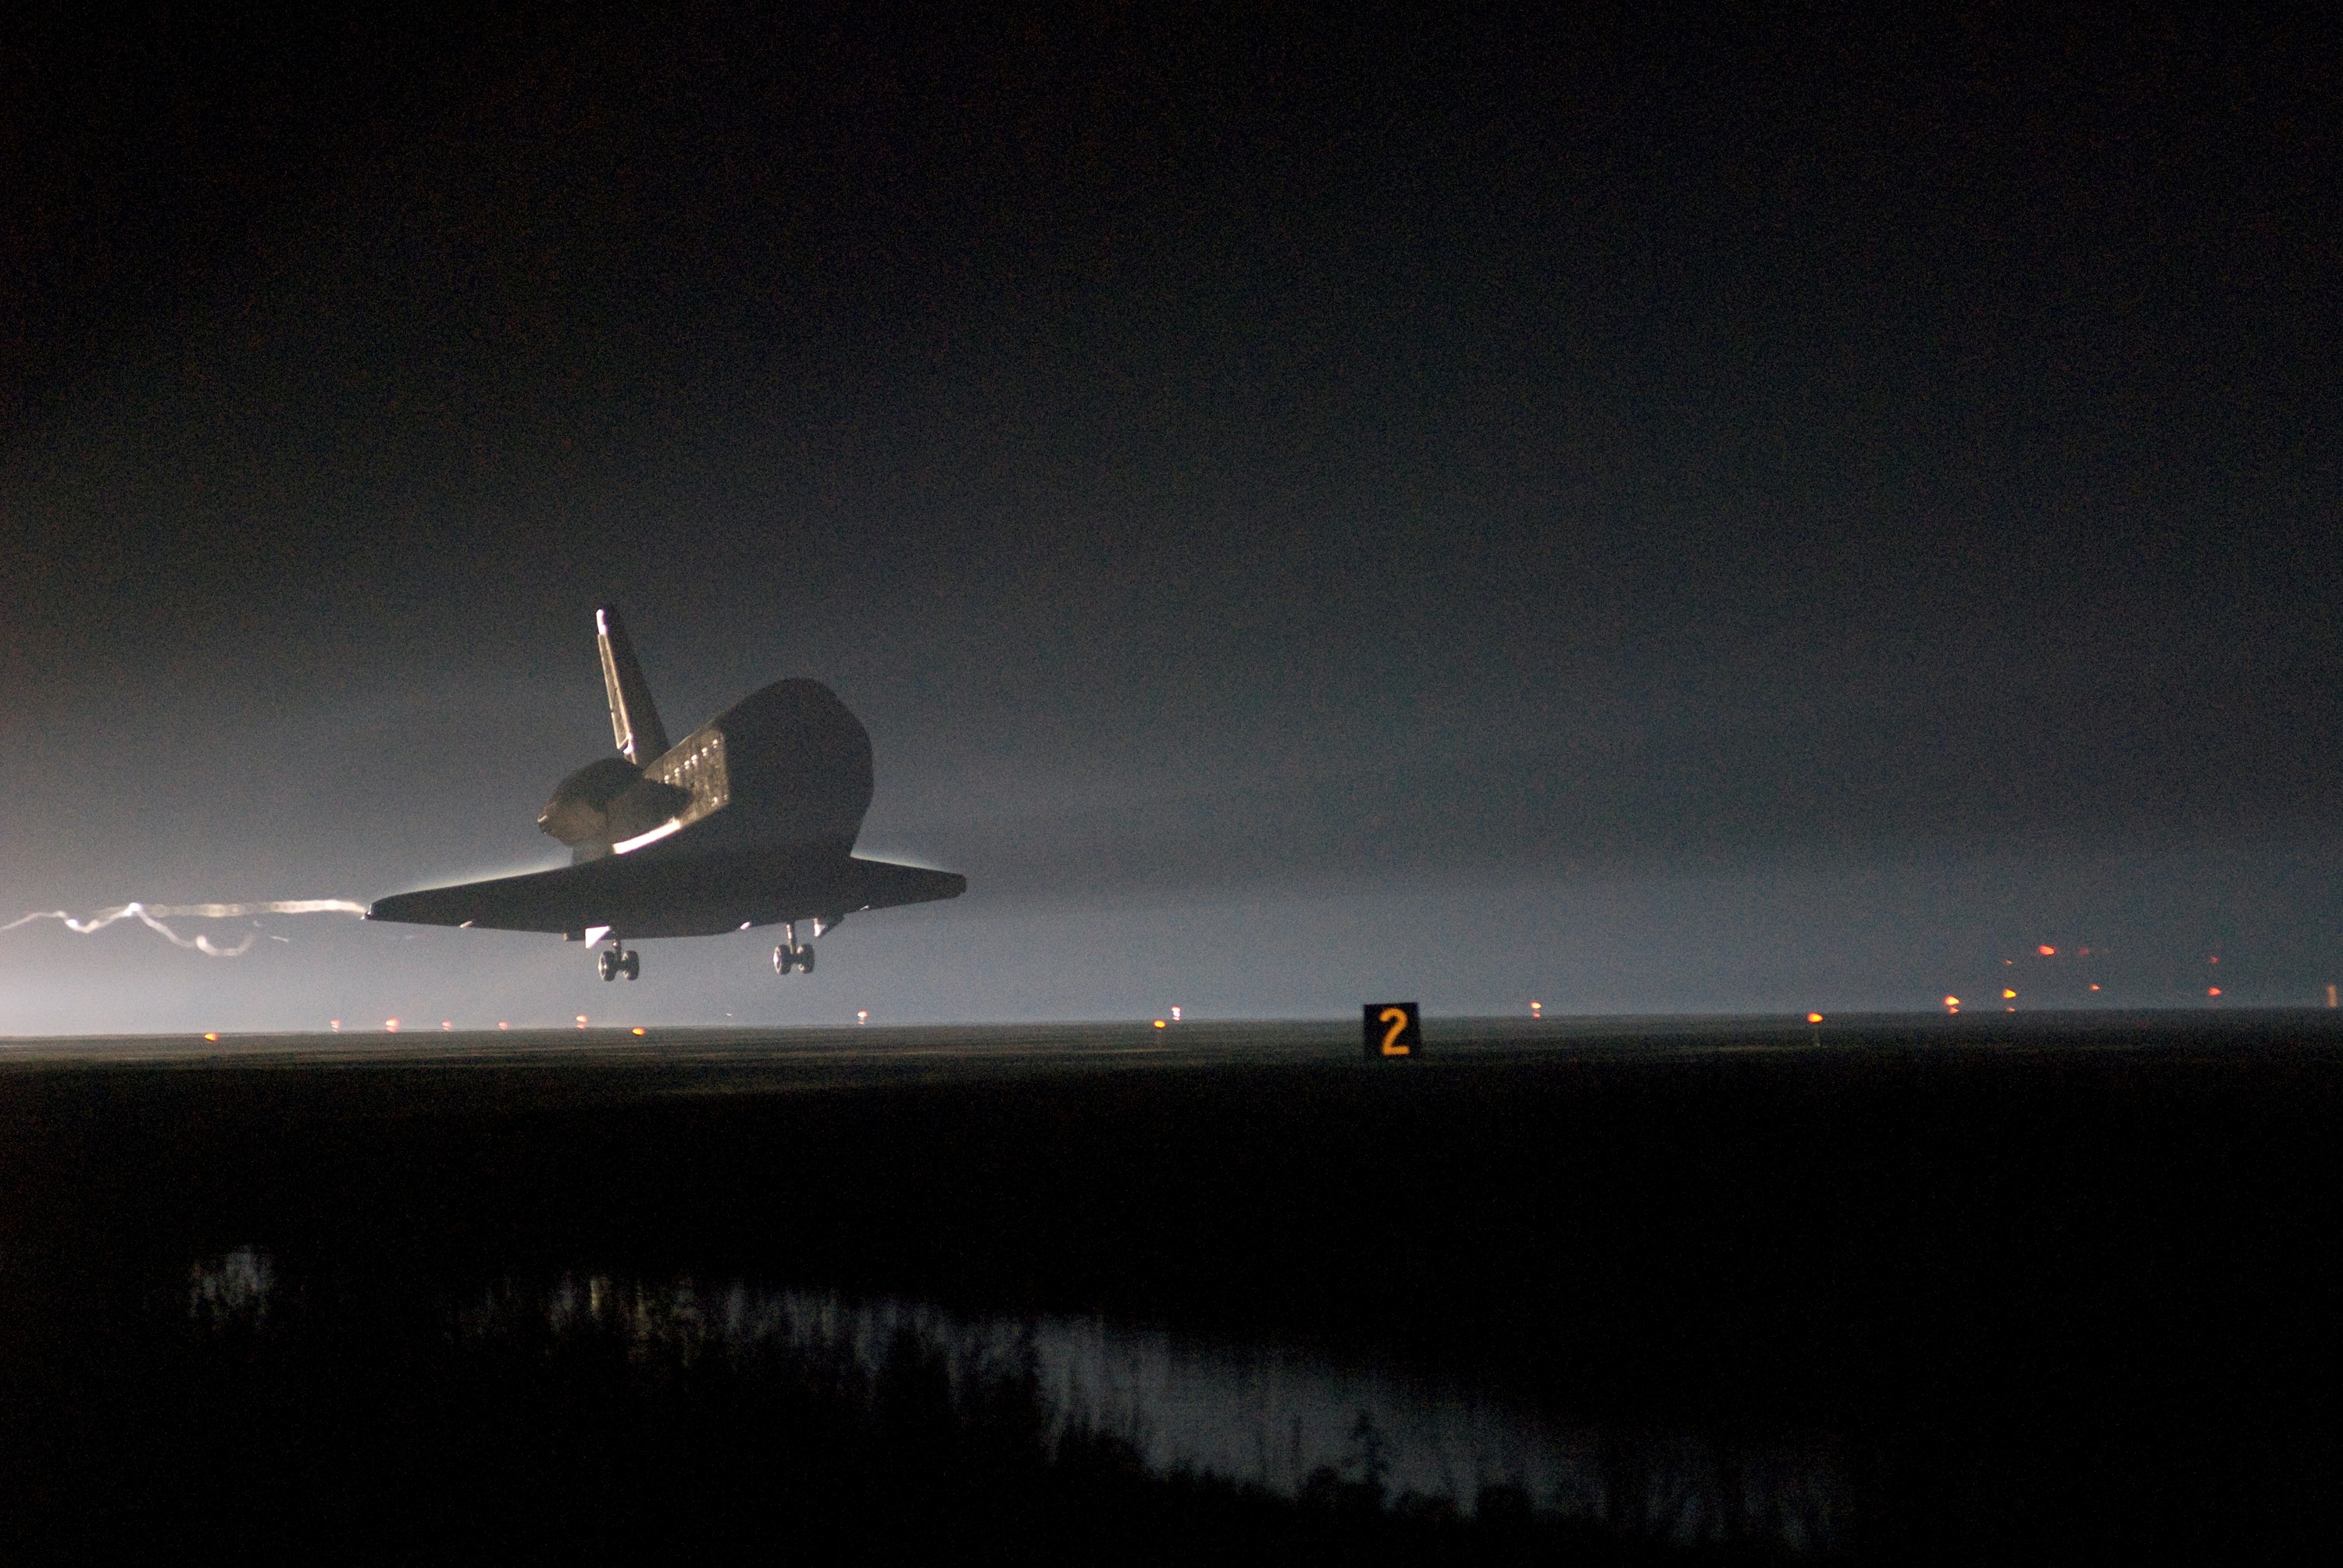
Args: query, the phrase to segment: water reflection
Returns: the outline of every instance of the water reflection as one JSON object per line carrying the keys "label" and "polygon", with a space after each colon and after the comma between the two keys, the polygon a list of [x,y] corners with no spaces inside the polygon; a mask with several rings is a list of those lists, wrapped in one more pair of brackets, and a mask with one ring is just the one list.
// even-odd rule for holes
{"label": "water reflection", "polygon": [[[777,1353],[855,1370],[873,1381],[907,1342],[943,1365],[956,1390],[1011,1379],[1030,1382],[1045,1413],[1053,1447],[1071,1435],[1101,1433],[1128,1443],[1151,1472],[1212,1474],[1289,1497],[1332,1484],[1367,1485],[1401,1503],[1446,1499],[1468,1514],[1483,1497],[1514,1496],[1540,1510],[1598,1522],[1624,1534],[1680,1542],[1765,1541],[1795,1552],[1827,1550],[1846,1541],[1853,1503],[1844,1471],[1826,1444],[1731,1444],[1687,1432],[1634,1434],[1556,1422],[1484,1391],[1427,1382],[1384,1368],[1346,1366],[1275,1347],[1227,1345],[1089,1317],[978,1317],[899,1299],[855,1299],[830,1291],[566,1274],[538,1287],[508,1283],[444,1307],[458,1343],[516,1338],[614,1338],[642,1363],[690,1366],[709,1357]],[[199,1262],[189,1271],[188,1318],[203,1327],[269,1324],[280,1274],[267,1252],[246,1247]]]}
{"label": "water reflection", "polygon": [[276,1266],[269,1253],[246,1246],[208,1260],[198,1261],[188,1271],[187,1312],[192,1322],[216,1329],[265,1325],[278,1283]]}

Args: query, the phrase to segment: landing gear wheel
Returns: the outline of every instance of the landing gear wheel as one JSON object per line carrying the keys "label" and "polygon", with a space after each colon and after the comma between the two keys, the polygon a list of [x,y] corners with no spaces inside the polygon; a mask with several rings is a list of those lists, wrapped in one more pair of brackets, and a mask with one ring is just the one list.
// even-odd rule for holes
{"label": "landing gear wheel", "polygon": [[606,982],[615,980],[619,971],[619,955],[613,950],[600,954],[598,960],[598,967],[600,977]]}
{"label": "landing gear wheel", "polygon": [[793,968],[809,974],[814,968],[814,954],[811,946],[790,943],[777,947],[774,950],[773,960],[775,971],[779,975],[787,975]]}
{"label": "landing gear wheel", "polygon": [[793,961],[790,950],[785,946],[776,946],[773,954],[773,967],[777,975],[785,976],[790,972]]}
{"label": "landing gear wheel", "polygon": [[621,955],[618,961],[619,971],[630,981],[638,980],[640,970],[639,952],[629,950]]}
{"label": "landing gear wheel", "polygon": [[800,971],[809,975],[813,972],[815,965],[815,953],[813,949],[809,943],[799,950],[798,964]]}

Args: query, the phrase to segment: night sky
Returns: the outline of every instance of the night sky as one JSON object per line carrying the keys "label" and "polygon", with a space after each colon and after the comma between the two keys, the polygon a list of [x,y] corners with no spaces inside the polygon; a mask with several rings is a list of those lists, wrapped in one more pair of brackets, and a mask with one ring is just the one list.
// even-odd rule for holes
{"label": "night sky", "polygon": [[128,922],[81,938],[45,921],[0,936],[0,1033],[598,1021],[932,1020],[1329,1013],[1396,995],[1439,1012],[1928,1007],[2014,985],[2022,1001],[2313,1003],[2343,972],[2343,558],[2338,558],[2338,51],[2334,29],[2192,9],[1966,10],[1882,30],[1819,10],[1277,15],[1108,7],[936,17],[861,5],[752,19],[722,6],[657,22],[561,6],[425,24],[324,7],[297,24],[79,7],[5,25],[0,114],[0,911],[381,894],[564,859],[533,820],[558,779],[609,748],[590,611],[619,603],[671,733],[782,674],[828,681],[871,730],[880,781],[861,849],[965,872],[961,900],[857,918],[823,941],[818,975],[776,980],[768,933],[643,945],[645,979],[608,987],[558,940],[274,917],[243,959],[206,959]]}

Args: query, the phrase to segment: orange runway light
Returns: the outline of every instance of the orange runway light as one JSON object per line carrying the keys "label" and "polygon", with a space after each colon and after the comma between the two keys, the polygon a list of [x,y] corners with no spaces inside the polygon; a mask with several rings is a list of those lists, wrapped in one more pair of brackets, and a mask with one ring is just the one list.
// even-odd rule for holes
{"label": "orange runway light", "polygon": [[216,1042],[219,1037],[216,1032],[207,1031],[203,1037],[206,1041]]}
{"label": "orange runway light", "polygon": [[2005,1000],[2013,1000],[2017,993],[2012,989],[2005,988],[2002,992],[2002,996]]}
{"label": "orange runway light", "polygon": [[588,1020],[588,1015],[576,1015],[575,1020],[578,1028],[583,1030],[587,1028]]}
{"label": "orange runway light", "polygon": [[330,1020],[330,1027],[333,1031],[338,1032],[341,1027],[341,1020],[338,1019]]}
{"label": "orange runway light", "polygon": [[387,1032],[397,1032],[399,1028],[399,1020],[395,1018],[386,1020],[385,1028]]}
{"label": "orange runway light", "polygon": [[1952,995],[1948,995],[1943,999],[1945,1006],[1955,1009],[1960,1005],[1960,999]]}
{"label": "orange runway light", "polygon": [[1166,1020],[1161,1019],[1152,1020],[1152,1027],[1160,1030],[1167,1027]]}
{"label": "orange runway light", "polygon": [[632,1034],[639,1037],[646,1035],[646,1030],[642,1027],[638,1026],[632,1029]]}
{"label": "orange runway light", "polygon": [[2054,947],[2049,945],[2037,945],[2037,952],[2039,956],[2048,957],[2056,955],[2057,950]]}
{"label": "orange runway light", "polygon": [[452,1021],[448,1020],[442,1020],[442,1026],[443,1031],[452,1031]]}
{"label": "orange runway light", "polygon": [[1809,1012],[1806,1016],[1806,1020],[1811,1024],[1817,1024],[1823,1020],[1823,1016],[1817,1012]]}
{"label": "orange runway light", "polygon": [[508,1030],[509,1026],[508,1022],[500,1020],[498,1026],[500,1030]]}
{"label": "orange runway light", "polygon": [[2216,987],[2208,988],[2207,994],[2211,997],[2219,997],[2222,993],[2221,988]]}

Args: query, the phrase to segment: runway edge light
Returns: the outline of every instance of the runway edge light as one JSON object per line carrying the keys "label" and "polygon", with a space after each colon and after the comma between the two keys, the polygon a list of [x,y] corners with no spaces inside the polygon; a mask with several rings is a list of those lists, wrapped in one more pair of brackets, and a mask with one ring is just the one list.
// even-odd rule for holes
{"label": "runway edge light", "polygon": [[1413,1001],[1363,1004],[1363,1052],[1369,1061],[1398,1058],[1413,1059],[1423,1054],[1419,1004]]}

